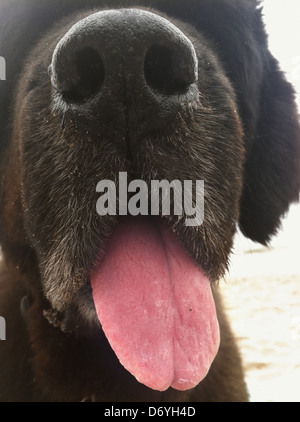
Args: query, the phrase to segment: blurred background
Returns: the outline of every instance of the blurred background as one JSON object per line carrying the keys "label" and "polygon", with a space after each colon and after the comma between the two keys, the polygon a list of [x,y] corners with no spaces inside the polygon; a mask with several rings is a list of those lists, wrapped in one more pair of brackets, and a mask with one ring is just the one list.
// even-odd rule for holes
{"label": "blurred background", "polygon": [[[293,205],[288,215],[283,218],[281,230],[271,243],[270,247],[266,248],[243,237],[241,233],[236,234],[234,253],[232,257],[230,271],[221,287],[224,294],[226,306],[231,317],[233,327],[242,351],[251,401],[268,402],[300,402],[300,205]],[[263,0],[265,25],[269,36],[269,47],[278,60],[289,81],[293,84],[297,92],[297,101],[300,109],[300,0]]]}

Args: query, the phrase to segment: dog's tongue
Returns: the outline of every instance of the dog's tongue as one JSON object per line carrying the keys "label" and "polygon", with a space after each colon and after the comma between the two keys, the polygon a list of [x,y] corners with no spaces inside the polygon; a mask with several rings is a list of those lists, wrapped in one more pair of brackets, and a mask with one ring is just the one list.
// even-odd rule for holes
{"label": "dog's tongue", "polygon": [[128,217],[119,223],[110,241],[105,258],[94,274],[91,280],[95,305],[98,317],[107,338],[123,366],[140,382],[153,389],[163,391],[170,387],[180,390],[192,389],[205,377],[216,354],[219,346],[219,328],[214,303],[208,278],[187,254],[171,230],[161,222],[147,217]]}

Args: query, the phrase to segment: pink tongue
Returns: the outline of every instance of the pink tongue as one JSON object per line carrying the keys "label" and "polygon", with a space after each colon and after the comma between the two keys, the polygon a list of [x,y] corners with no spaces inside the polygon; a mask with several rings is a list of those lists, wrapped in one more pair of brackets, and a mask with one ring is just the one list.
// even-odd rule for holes
{"label": "pink tongue", "polygon": [[161,221],[145,217],[128,217],[120,222],[112,237],[104,260],[92,277],[93,296],[98,317],[108,340],[123,366],[136,377],[138,381],[153,389],[163,391],[170,387],[180,390],[192,389],[205,377],[218,350],[219,344],[219,328],[209,281],[202,270],[197,267],[194,262],[187,254],[171,230],[164,226]]}

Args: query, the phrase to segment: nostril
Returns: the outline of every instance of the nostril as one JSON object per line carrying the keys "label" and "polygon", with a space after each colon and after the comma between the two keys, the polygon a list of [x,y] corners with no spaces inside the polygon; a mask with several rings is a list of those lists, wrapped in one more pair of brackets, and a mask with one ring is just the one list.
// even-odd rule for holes
{"label": "nostril", "polygon": [[105,74],[105,70],[103,61],[98,52],[94,49],[90,47],[85,47],[72,54],[72,58],[67,57],[67,52],[61,52],[61,60],[58,60],[54,69],[55,75],[55,87],[62,95],[67,102],[79,103],[84,102],[93,96],[100,90],[101,86],[104,82]]}
{"label": "nostril", "polygon": [[177,50],[164,46],[154,45],[147,52],[144,65],[144,72],[147,84],[153,89],[161,93],[169,95],[185,92],[190,85],[196,80],[195,69],[195,62],[191,56],[187,57],[186,53],[182,53],[181,49]]}
{"label": "nostril", "polygon": [[84,99],[93,95],[99,90],[104,81],[105,73],[104,64],[98,52],[92,48],[86,46],[86,48],[78,52],[76,59],[76,64],[77,70],[79,77],[79,82],[75,90],[77,90],[77,94]]}

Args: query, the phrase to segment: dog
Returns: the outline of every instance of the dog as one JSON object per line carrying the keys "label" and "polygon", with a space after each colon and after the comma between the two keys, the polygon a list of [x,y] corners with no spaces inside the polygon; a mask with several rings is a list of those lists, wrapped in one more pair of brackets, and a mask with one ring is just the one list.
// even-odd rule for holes
{"label": "dog", "polygon": [[[2,0],[0,7],[0,55],[5,61],[6,80],[0,80],[0,147],[1,167],[0,236],[3,259],[0,276],[0,314],[6,325],[6,340],[0,342],[0,401],[216,401],[249,401],[240,354],[223,308],[217,285],[227,269],[237,225],[248,238],[266,245],[277,231],[281,217],[300,196],[300,130],[293,90],[269,51],[260,2],[253,0],[114,0],[12,1]],[[130,183],[137,180],[150,189],[152,181],[204,182],[204,218],[199,225],[187,224],[187,211],[175,215],[176,192],[170,195],[170,213],[164,213],[160,202],[158,216],[147,212],[125,215],[119,193],[114,196],[119,212],[107,212],[111,195],[96,190],[104,180],[121,189],[120,175],[125,175]],[[100,197],[102,206],[102,215],[96,209]],[[196,206],[194,190],[189,206]],[[135,200],[136,210],[141,200],[139,195]]]}

